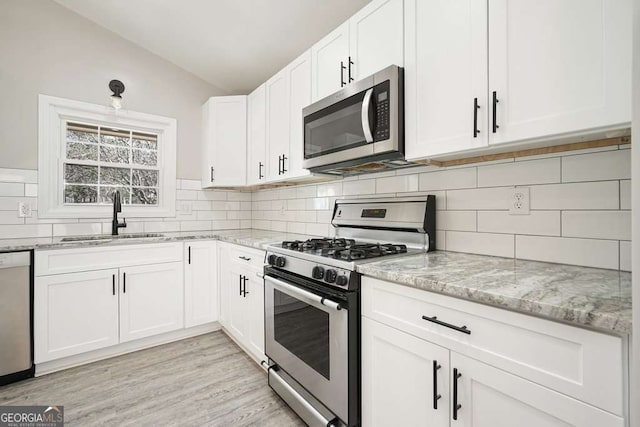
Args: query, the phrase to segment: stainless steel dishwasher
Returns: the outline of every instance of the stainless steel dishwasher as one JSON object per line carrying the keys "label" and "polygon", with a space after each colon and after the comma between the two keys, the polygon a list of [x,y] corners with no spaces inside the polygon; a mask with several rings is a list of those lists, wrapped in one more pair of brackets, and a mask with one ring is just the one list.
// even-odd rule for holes
{"label": "stainless steel dishwasher", "polygon": [[33,301],[33,284],[32,251],[0,253],[0,386],[5,384],[27,378],[33,377],[35,369],[33,362],[33,317],[32,313]]}

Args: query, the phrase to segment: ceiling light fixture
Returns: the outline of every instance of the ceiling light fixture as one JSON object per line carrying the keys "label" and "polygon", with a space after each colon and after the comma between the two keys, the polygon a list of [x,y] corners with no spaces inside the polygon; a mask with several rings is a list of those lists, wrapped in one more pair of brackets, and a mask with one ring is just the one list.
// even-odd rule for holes
{"label": "ceiling light fixture", "polygon": [[109,83],[109,88],[112,92],[111,99],[111,105],[116,111],[122,108],[122,99],[121,94],[124,92],[125,88],[124,84],[118,80],[111,80]]}

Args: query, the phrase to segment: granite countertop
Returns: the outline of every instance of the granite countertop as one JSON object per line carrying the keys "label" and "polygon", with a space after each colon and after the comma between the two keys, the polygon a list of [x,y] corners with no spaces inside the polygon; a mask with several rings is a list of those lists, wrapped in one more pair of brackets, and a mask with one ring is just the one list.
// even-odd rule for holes
{"label": "granite countertop", "polygon": [[218,240],[242,245],[262,250],[266,249],[267,245],[285,240],[305,240],[313,236],[295,234],[262,230],[243,229],[241,230],[220,230],[160,233],[155,237],[100,239],[91,240],[98,236],[86,236],[89,240],[71,241],[63,241],[64,237],[16,239],[0,239],[0,251],[15,251],[36,249],[40,250],[73,248],[93,246],[106,246],[151,243],[192,240]]}
{"label": "granite countertop", "polygon": [[431,253],[401,257],[360,265],[357,270],[365,275],[409,286],[538,316],[620,334],[630,333],[632,325],[631,273],[583,267],[450,252],[437,251]]}

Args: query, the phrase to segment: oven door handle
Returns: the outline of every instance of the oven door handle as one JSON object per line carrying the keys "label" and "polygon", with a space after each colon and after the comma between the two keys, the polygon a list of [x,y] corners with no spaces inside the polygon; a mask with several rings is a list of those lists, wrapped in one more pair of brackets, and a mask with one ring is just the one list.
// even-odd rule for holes
{"label": "oven door handle", "polygon": [[291,295],[302,297],[338,311],[344,309],[340,304],[325,297],[322,297],[313,293],[297,287],[267,275],[263,276],[266,281],[271,282],[288,291]]}
{"label": "oven door handle", "polygon": [[373,88],[369,88],[366,92],[362,103],[361,112],[361,116],[362,126],[366,142],[369,143],[375,142],[371,131],[371,125],[369,119],[369,114],[371,107],[371,103],[373,92]]}

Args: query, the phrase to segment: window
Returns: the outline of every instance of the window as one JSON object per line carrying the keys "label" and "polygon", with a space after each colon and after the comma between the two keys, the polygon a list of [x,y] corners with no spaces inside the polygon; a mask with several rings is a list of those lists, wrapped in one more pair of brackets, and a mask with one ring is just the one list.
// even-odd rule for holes
{"label": "window", "polygon": [[108,218],[111,214],[111,203],[116,190],[120,192],[124,217],[159,217],[175,215],[175,204],[176,120],[172,119],[128,111],[116,111],[108,107],[40,95],[38,216],[46,218],[89,217]]}

